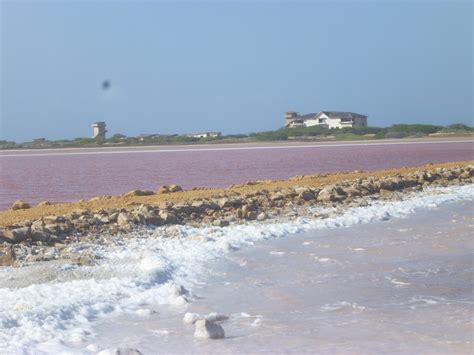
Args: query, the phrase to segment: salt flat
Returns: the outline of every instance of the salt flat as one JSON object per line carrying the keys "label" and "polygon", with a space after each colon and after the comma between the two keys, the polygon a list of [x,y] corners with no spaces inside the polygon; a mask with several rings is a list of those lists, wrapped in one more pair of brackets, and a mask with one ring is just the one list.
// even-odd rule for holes
{"label": "salt flat", "polygon": [[193,338],[192,326],[182,324],[183,309],[155,308],[157,313],[144,319],[140,317],[123,317],[113,323],[106,321],[100,323],[98,344],[105,347],[120,344],[139,348],[145,353],[165,352],[182,353],[249,353],[257,352],[286,353],[466,353],[472,352],[474,307],[473,294],[473,258],[474,202],[448,203],[440,207],[420,210],[406,218],[388,220],[342,228],[308,231],[284,238],[273,239],[227,254],[225,258],[208,264],[208,271],[203,285],[195,289],[196,301],[185,307],[187,311],[202,313],[217,312],[229,315],[230,319],[220,324],[226,329],[227,339],[218,341],[198,341]]}

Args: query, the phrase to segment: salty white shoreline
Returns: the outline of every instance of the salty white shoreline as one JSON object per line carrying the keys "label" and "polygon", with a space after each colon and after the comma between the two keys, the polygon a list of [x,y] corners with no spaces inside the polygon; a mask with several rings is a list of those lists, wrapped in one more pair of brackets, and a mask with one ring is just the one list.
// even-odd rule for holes
{"label": "salty white shoreline", "polygon": [[205,144],[173,145],[151,146],[110,147],[70,148],[44,149],[28,149],[6,150],[0,151],[0,158],[17,157],[78,155],[105,154],[153,153],[166,153],[187,152],[210,151],[230,151],[284,149],[320,148],[367,146],[408,145],[431,144],[474,143],[474,139],[470,138],[447,139],[445,138],[406,139],[398,140],[394,139],[380,140],[339,141],[319,142],[275,142],[263,143]]}
{"label": "salty white shoreline", "polygon": [[[45,263],[20,269],[2,268],[0,272],[0,283],[10,288],[0,288],[2,303],[0,311],[0,347],[9,351],[36,350],[52,352],[71,351],[85,352],[85,346],[94,339],[98,319],[111,320],[126,314],[150,316],[154,307],[161,305],[184,307],[194,299],[193,290],[201,284],[203,276],[207,273],[207,265],[237,248],[242,248],[263,240],[313,230],[353,226],[358,224],[404,217],[417,210],[436,206],[443,203],[474,199],[474,189],[472,185],[428,188],[423,192],[406,194],[403,201],[374,201],[368,207],[358,207],[341,210],[334,209],[333,215],[325,219],[300,218],[294,221],[263,223],[254,222],[222,228],[217,227],[197,228],[186,226],[162,227],[141,236],[136,232],[128,237],[118,238],[110,245],[93,245],[93,251],[102,257],[98,266],[80,266],[71,264]],[[43,275],[43,283],[39,285],[34,277],[39,274]],[[77,244],[78,249],[88,246]]]}

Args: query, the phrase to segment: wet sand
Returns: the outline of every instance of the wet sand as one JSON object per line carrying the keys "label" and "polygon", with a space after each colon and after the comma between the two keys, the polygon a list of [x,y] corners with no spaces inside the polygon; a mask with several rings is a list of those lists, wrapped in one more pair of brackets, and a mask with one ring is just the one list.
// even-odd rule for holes
{"label": "wet sand", "polygon": [[[207,276],[193,290],[197,299],[186,307],[158,307],[151,317],[127,317],[101,322],[97,328],[97,346],[106,347],[121,345],[135,347],[146,353],[252,353],[256,352],[289,353],[473,353],[473,259],[474,201],[445,204],[438,208],[420,210],[406,218],[353,226],[349,228],[324,229],[256,243],[254,246],[231,252],[224,258],[207,265]],[[183,325],[182,316],[185,311],[202,313],[217,312],[229,315],[230,319],[222,323],[227,339],[215,341],[198,341],[193,338],[193,327]]]}

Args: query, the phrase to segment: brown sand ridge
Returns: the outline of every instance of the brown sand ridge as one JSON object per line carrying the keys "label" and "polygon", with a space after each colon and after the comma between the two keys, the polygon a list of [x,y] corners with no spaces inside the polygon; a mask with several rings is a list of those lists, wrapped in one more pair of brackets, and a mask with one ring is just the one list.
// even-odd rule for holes
{"label": "brown sand ridge", "polygon": [[239,194],[243,195],[255,193],[265,189],[270,191],[298,186],[319,187],[344,181],[370,177],[379,178],[397,175],[405,175],[420,171],[429,171],[439,168],[465,167],[474,164],[474,161],[464,161],[462,162],[454,162],[424,165],[419,167],[412,167],[394,168],[376,171],[362,172],[343,172],[339,173],[310,175],[293,177],[287,180],[267,180],[234,185],[226,189],[219,188],[195,189],[172,193],[156,194],[145,196],[108,196],[98,197],[82,202],[59,203],[43,206],[38,206],[22,210],[11,210],[0,212],[0,227],[3,227],[28,220],[36,220],[46,216],[54,215],[59,216],[67,214],[78,209],[87,209],[93,212],[103,209],[122,208],[143,204],[162,206],[169,202],[176,203],[192,202],[196,200],[208,199],[226,195]]}

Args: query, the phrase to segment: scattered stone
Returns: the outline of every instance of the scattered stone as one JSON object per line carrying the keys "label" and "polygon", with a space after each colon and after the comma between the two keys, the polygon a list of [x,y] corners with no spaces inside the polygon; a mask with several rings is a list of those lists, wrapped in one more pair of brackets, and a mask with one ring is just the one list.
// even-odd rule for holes
{"label": "scattered stone", "polygon": [[[36,220],[24,220],[19,223],[4,226],[0,231],[0,241],[15,248],[16,265],[20,265],[27,259],[31,261],[44,260],[53,256],[45,256],[41,248],[53,247],[63,259],[62,249],[77,241],[104,241],[113,235],[151,226],[169,225],[163,235],[167,238],[179,238],[182,234],[176,224],[186,223],[191,226],[210,225],[224,227],[231,223],[244,223],[251,220],[263,221],[272,216],[287,218],[313,215],[317,218],[325,218],[337,216],[346,207],[367,206],[372,200],[383,199],[396,201],[403,198],[403,190],[416,191],[432,185],[443,186],[474,183],[474,169],[468,165],[462,168],[419,170],[410,174],[381,177],[370,176],[319,187],[302,185],[269,191],[265,189],[242,193],[237,190],[223,192],[212,198],[187,201],[178,203],[164,202],[158,206],[146,204],[140,204],[130,201],[122,208],[99,209],[92,212],[86,209],[77,209],[63,216],[45,216]],[[311,211],[311,206],[321,202],[336,211],[330,214]],[[83,260],[77,259],[80,254],[76,253],[74,260],[84,265],[94,264],[94,257],[84,256]],[[161,191],[168,193],[183,190],[177,184],[162,187]],[[133,190],[127,194],[138,196],[149,195],[152,191]],[[0,256],[4,263],[10,263],[8,253],[3,252],[0,245]],[[22,201],[17,201],[12,210],[29,205]],[[213,238],[198,236],[191,238],[205,241]],[[103,196],[92,199],[98,201],[109,197]],[[42,204],[48,206],[47,201]]]}
{"label": "scattered stone", "polygon": [[300,196],[301,198],[306,201],[310,201],[315,199],[315,194],[310,191],[305,191],[300,194]]}
{"label": "scattered stone", "polygon": [[5,246],[0,246],[0,266],[12,266],[15,261],[15,255],[13,247],[10,245],[3,245]]}
{"label": "scattered stone", "polygon": [[217,339],[224,338],[225,334],[224,330],[221,326],[206,319],[200,319],[195,322],[195,328],[194,337],[198,339]]}
{"label": "scattered stone", "polygon": [[18,210],[29,209],[30,207],[31,206],[27,203],[21,200],[18,200],[14,202],[10,208],[10,210]]}
{"label": "scattered stone", "polygon": [[19,243],[26,240],[31,234],[31,228],[29,227],[19,227],[21,228],[10,229],[6,229],[1,233],[1,237],[7,241],[11,243]]}
{"label": "scattered stone", "polygon": [[170,185],[169,186],[169,192],[171,192],[171,193],[183,191],[182,187],[180,185],[172,184]]}
{"label": "scattered stone", "polygon": [[43,201],[39,203],[38,202],[37,207],[41,207],[53,205],[52,204],[50,201]]}
{"label": "scattered stone", "polygon": [[214,220],[212,223],[213,226],[221,227],[225,227],[230,225],[229,221],[225,220]]}
{"label": "scattered stone", "polygon": [[32,231],[31,238],[33,241],[40,242],[49,243],[51,239],[51,235],[48,233],[44,231],[38,230],[34,230],[36,231]]}
{"label": "scattered stone", "polygon": [[133,190],[123,195],[124,197],[141,196],[147,196],[156,194],[152,191],[144,190]]}
{"label": "scattered stone", "polygon": [[184,324],[195,324],[196,321],[200,319],[202,319],[202,317],[201,315],[197,313],[192,313],[188,312],[184,314],[183,320]]}
{"label": "scattered stone", "polygon": [[346,194],[344,190],[341,187],[337,186],[330,185],[325,187],[318,193],[317,200],[323,202],[333,202],[345,200]]}
{"label": "scattered stone", "polygon": [[160,211],[159,213],[159,217],[162,219],[165,224],[177,224],[180,222],[177,216],[174,214],[170,212],[164,211]]}
{"label": "scattered stone", "polygon": [[132,222],[133,224],[133,218],[129,213],[121,212],[123,213],[119,213],[117,217],[117,224],[120,226],[129,226]]}
{"label": "scattered stone", "polygon": [[188,312],[184,314],[183,321],[186,324],[194,324],[199,320],[204,320],[204,319],[210,322],[216,322],[228,320],[229,318],[228,316],[214,312],[204,315],[196,313],[192,313]]}
{"label": "scattered stone", "polygon": [[145,221],[146,224],[150,225],[159,226],[163,224],[164,222],[164,220],[159,216],[154,213],[148,213],[144,215]]}
{"label": "scattered stone", "polygon": [[159,188],[158,193],[171,193],[178,192],[183,190],[181,186],[174,184],[170,184],[172,185],[164,185]]}
{"label": "scattered stone", "polygon": [[211,322],[224,321],[229,319],[229,317],[225,315],[212,312],[205,316],[205,319]]}

